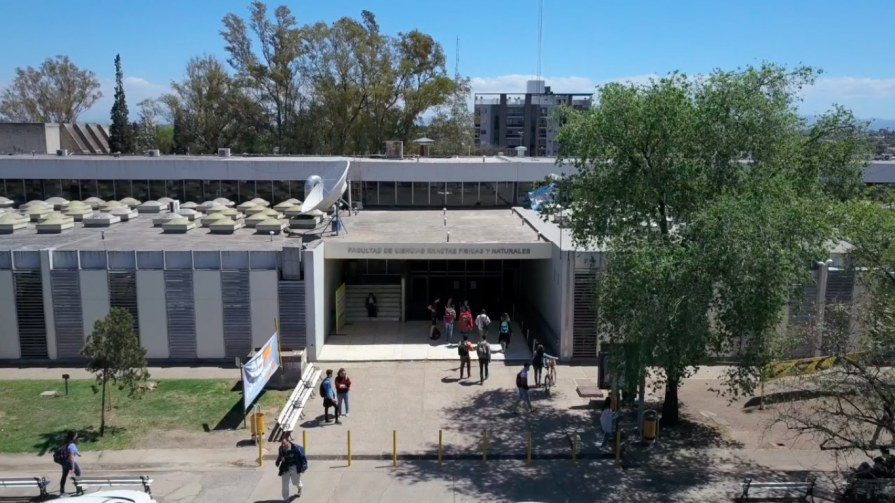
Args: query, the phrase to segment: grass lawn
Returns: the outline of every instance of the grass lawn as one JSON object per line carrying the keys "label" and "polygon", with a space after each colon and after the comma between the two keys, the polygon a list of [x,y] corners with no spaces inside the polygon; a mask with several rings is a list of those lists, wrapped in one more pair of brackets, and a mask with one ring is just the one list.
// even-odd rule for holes
{"label": "grass lawn", "polygon": [[[106,412],[106,431],[104,437],[99,437],[101,395],[94,391],[96,382],[92,380],[69,380],[69,396],[41,397],[40,392],[54,390],[64,396],[64,388],[61,381],[40,381],[28,380],[0,382],[0,452],[39,453],[50,451],[60,442],[66,431],[73,429],[80,432],[79,448],[86,451],[130,448],[149,432],[178,430],[203,434],[206,430],[242,428],[241,392],[238,387],[238,380],[158,380],[156,389],[145,393],[142,399],[129,399],[124,391],[113,388],[113,410]],[[260,398],[261,407],[266,414],[267,431],[272,427],[272,419],[288,398],[290,391],[265,391]]]}

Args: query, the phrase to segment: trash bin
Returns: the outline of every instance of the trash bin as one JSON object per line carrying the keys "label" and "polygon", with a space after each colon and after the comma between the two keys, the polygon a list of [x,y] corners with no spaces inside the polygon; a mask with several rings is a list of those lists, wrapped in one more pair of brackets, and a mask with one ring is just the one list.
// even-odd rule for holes
{"label": "trash bin", "polygon": [[643,415],[641,432],[642,430],[642,440],[645,442],[652,442],[656,440],[656,436],[658,419],[658,415],[656,411],[652,410],[646,410]]}

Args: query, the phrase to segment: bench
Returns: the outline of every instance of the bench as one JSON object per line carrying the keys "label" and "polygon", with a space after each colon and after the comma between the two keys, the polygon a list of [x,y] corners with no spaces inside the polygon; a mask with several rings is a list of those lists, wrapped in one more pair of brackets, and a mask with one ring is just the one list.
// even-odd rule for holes
{"label": "bench", "polygon": [[800,498],[804,501],[814,501],[813,494],[816,481],[815,477],[809,477],[806,481],[800,482],[778,481],[780,482],[756,482],[749,478],[745,479],[742,483],[742,493],[738,501],[748,501],[750,497],[749,490],[758,490],[764,492],[781,492],[789,493],[796,492],[800,493]]}
{"label": "bench", "polygon": [[151,485],[153,480],[147,476],[140,476],[138,477],[72,477],[72,481],[75,486],[77,495],[83,495],[85,489],[103,487],[115,487],[142,486],[145,493],[151,495]]}
{"label": "bench", "polygon": [[280,429],[284,432],[289,433],[293,431],[297,422],[303,415],[303,409],[308,400],[316,391],[316,383],[322,373],[321,369],[317,369],[310,363],[305,369],[299,382],[276,420]]}
{"label": "bench", "polygon": [[38,488],[40,497],[47,496],[47,488],[49,484],[48,480],[44,477],[14,477],[10,478],[0,478],[0,488]]}

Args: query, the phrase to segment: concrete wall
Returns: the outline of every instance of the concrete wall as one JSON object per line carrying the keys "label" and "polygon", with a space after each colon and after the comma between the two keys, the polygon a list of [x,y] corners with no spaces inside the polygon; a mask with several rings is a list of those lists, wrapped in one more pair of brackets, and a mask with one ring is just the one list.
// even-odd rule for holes
{"label": "concrete wall", "polygon": [[140,330],[140,338],[142,346],[147,349],[147,358],[169,358],[165,293],[164,271],[148,270],[141,270],[136,272],[137,299]]}
{"label": "concrete wall", "polygon": [[309,361],[316,361],[324,344],[326,332],[325,328],[324,283],[324,244],[321,240],[310,244],[303,253],[302,260],[304,265],[306,293],[305,297],[307,353]]}
{"label": "concrete wall", "polygon": [[272,270],[251,271],[249,276],[250,284],[250,290],[252,325],[252,341],[253,347],[261,347],[275,331],[275,321],[279,316],[278,287],[278,271]]}
{"label": "concrete wall", "polygon": [[[521,277],[525,287],[520,290],[522,294],[527,296],[527,300],[531,303],[554,333],[561,338],[562,322],[562,296],[558,295],[557,283],[558,275],[554,274],[554,259],[546,260],[528,260],[522,262]],[[554,255],[558,255],[558,251],[554,250]]]}
{"label": "concrete wall", "polygon": [[55,153],[55,149],[49,151],[45,130],[45,125],[42,123],[0,123],[0,153],[25,153],[29,154],[33,152],[40,154]]}
{"label": "concrete wall", "polygon": [[323,295],[324,333],[326,337],[335,332],[335,294],[336,290],[344,281],[344,260],[326,260],[324,266],[324,288]]}
{"label": "concrete wall", "polygon": [[82,270],[80,273],[80,285],[82,308],[82,314],[85,338],[93,332],[95,322],[106,317],[110,310],[110,298],[108,282],[108,274],[106,270]]}
{"label": "concrete wall", "polygon": [[17,359],[21,358],[18,330],[15,297],[15,291],[12,271],[8,270],[0,270],[0,359]]}
{"label": "concrete wall", "polygon": [[194,300],[194,307],[196,315],[197,358],[224,359],[225,353],[223,334],[223,308],[220,271],[208,271],[196,270],[193,276]]}
{"label": "concrete wall", "polygon": [[61,144],[60,125],[54,123],[52,124],[45,124],[44,127],[45,144],[46,152],[53,154],[59,149]]}
{"label": "concrete wall", "polygon": [[40,261],[43,300],[46,335],[46,341],[49,359],[54,361],[58,356],[55,326],[55,319],[53,307],[52,282],[51,283],[50,272],[52,268],[52,250],[44,249],[39,251]]}

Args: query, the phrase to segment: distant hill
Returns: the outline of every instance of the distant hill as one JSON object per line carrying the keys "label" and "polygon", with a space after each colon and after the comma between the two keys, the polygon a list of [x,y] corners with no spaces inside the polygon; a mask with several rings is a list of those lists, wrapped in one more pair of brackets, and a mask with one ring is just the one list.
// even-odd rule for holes
{"label": "distant hill", "polygon": [[[895,130],[895,119],[863,118],[859,118],[859,120],[869,122],[868,128],[870,131],[884,129]],[[809,126],[813,124],[818,116],[812,115],[803,117],[803,118]]]}

